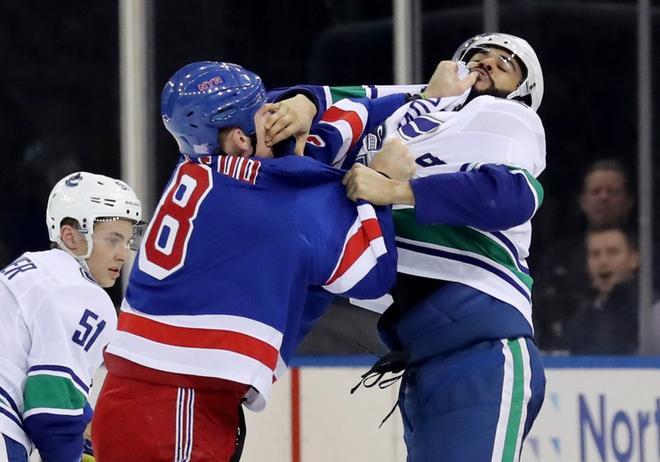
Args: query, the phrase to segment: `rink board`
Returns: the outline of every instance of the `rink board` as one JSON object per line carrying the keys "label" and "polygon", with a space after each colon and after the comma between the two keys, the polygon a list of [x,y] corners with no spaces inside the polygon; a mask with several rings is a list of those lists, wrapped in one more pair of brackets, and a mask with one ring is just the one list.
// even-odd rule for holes
{"label": "rink board", "polygon": [[[243,461],[302,462],[358,461],[403,462],[405,458],[401,421],[397,411],[379,430],[378,425],[396,401],[397,385],[384,390],[360,388],[353,396],[349,392],[372,362],[372,358],[362,357],[298,358],[291,370],[274,385],[270,404],[263,413],[247,413],[248,433]],[[660,461],[660,358],[632,358],[545,357],[547,384],[545,404],[523,451],[522,462],[549,462]]]}

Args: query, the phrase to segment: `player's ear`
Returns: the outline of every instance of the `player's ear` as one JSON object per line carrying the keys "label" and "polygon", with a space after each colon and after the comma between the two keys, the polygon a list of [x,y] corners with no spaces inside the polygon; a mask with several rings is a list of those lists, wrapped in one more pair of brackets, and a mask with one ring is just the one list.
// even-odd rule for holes
{"label": "player's ear", "polygon": [[236,127],[224,130],[219,135],[220,145],[223,152],[230,155],[243,155],[251,150],[251,142],[250,137],[245,134],[240,128]]}
{"label": "player's ear", "polygon": [[83,242],[84,240],[76,228],[70,225],[65,224],[61,226],[60,233],[60,238],[65,246],[70,250],[74,251],[78,250],[82,243],[81,238]]}
{"label": "player's ear", "polygon": [[251,149],[251,142],[250,137],[245,134],[242,129],[238,128],[234,128],[231,135],[233,140],[235,144],[240,150],[244,151]]}

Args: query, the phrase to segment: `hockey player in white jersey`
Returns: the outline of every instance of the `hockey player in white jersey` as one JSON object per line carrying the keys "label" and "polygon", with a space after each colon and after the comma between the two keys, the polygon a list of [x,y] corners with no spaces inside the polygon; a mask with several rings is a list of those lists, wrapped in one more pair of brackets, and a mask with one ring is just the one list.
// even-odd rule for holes
{"label": "hockey player in white jersey", "polygon": [[[533,339],[531,295],[532,278],[525,262],[531,238],[531,219],[543,200],[543,190],[536,178],[545,169],[545,133],[536,111],[543,96],[543,75],[536,54],[527,42],[512,35],[492,33],[476,36],[459,47],[452,61],[445,61],[438,66],[444,84],[432,90],[430,96],[441,97],[435,110],[428,111],[414,101],[400,109],[367,141],[359,157],[367,164],[382,141],[393,136],[404,141],[417,161],[417,171],[412,180],[404,182],[389,179],[357,163],[345,177],[350,197],[380,204],[403,204],[394,212],[399,263],[395,302],[378,321],[382,338],[394,354],[376,364],[370,373],[377,375],[387,370],[405,368],[399,401],[409,462],[433,460],[453,461],[519,461],[522,444],[543,402],[545,382],[541,360]],[[457,70],[462,62],[478,79],[457,110],[436,110],[449,97],[459,95],[455,88],[460,79]]]}
{"label": "hockey player in white jersey", "polygon": [[25,462],[35,446],[44,462],[72,462],[81,460],[84,442],[83,433],[92,416],[87,400],[93,374],[102,362],[102,352],[116,328],[117,318],[114,306],[104,288],[112,287],[119,277],[133,239],[135,224],[141,219],[141,203],[126,182],[84,171],[66,176],[56,184],[49,197],[46,214],[51,250],[25,253],[0,271],[0,461]]}

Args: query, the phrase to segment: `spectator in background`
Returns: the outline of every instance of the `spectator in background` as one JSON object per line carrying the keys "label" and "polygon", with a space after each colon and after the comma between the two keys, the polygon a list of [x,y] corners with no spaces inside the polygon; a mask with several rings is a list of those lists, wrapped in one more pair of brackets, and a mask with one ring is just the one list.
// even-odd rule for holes
{"label": "spectator in background", "polygon": [[589,286],[589,276],[584,262],[585,248],[585,231],[614,226],[628,226],[632,220],[634,200],[629,188],[629,176],[622,164],[615,160],[607,159],[598,161],[589,166],[583,177],[582,191],[579,197],[579,206],[585,218],[585,228],[578,233],[559,239],[545,250],[538,268],[533,268],[535,276],[534,309],[537,342],[542,350],[564,350],[565,346],[562,342],[565,320],[572,316],[575,305],[570,298],[582,288]]}
{"label": "spectator in background", "polygon": [[617,225],[588,230],[586,237],[586,266],[591,283],[578,293],[574,293],[574,306],[575,314],[565,322],[565,343],[571,354],[636,354],[638,349],[638,303],[637,272],[639,268],[640,259],[635,236]]}
{"label": "spectator in background", "polygon": [[586,217],[590,228],[603,227],[618,225],[622,226],[628,224],[634,203],[634,200],[630,191],[628,174],[625,169],[617,160],[600,160],[591,165],[585,174],[582,193],[580,197],[580,207]]}

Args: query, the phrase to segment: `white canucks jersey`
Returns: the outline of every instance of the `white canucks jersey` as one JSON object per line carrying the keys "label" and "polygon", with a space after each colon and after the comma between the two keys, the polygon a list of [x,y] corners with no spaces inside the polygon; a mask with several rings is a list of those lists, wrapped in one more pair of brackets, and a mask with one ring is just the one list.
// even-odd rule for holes
{"label": "white canucks jersey", "polygon": [[419,157],[427,153],[436,155],[444,162],[422,161],[416,173],[417,177],[441,173],[458,171],[466,162],[503,164],[523,168],[535,177],[539,176],[545,168],[545,133],[540,119],[536,113],[524,104],[511,100],[489,96],[481,96],[468,103],[460,110],[446,109],[442,102],[450,99],[436,100],[415,100],[399,108],[385,123],[385,139],[398,135],[411,150],[414,156]]}
{"label": "white canucks jersey", "polygon": [[[536,113],[521,103],[489,96],[481,96],[471,101],[458,111],[432,111],[432,105],[419,103],[425,100],[413,101],[396,111],[379,130],[366,138],[357,160],[371,157],[385,139],[397,136],[409,147],[418,165],[412,184],[416,202],[415,208],[400,208],[394,212],[400,273],[463,283],[515,306],[531,324],[531,278],[525,260],[528,255],[532,229],[530,220],[542,202],[543,190],[536,178],[545,168],[545,136],[542,124]],[[499,185],[491,190],[487,181],[477,181],[459,173],[480,170],[493,177],[493,181],[506,177],[507,184],[516,185],[508,189]],[[509,204],[511,209],[528,210],[523,217],[517,216],[508,221],[501,204]]]}
{"label": "white canucks jersey", "polygon": [[82,433],[91,416],[87,400],[93,374],[102,362],[102,351],[115,331],[117,321],[115,309],[107,293],[93,281],[72,256],[59,249],[26,253],[0,272],[0,432],[24,445],[29,454],[33,444],[37,447],[45,460],[75,460],[65,456],[81,454],[83,441]]}

